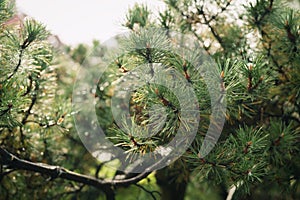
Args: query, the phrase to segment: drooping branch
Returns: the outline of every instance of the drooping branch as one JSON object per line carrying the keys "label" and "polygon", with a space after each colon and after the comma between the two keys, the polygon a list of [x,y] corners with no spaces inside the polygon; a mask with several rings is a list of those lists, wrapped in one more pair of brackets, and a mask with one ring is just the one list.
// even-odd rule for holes
{"label": "drooping branch", "polygon": [[162,161],[160,161],[153,165],[148,168],[142,173],[130,178],[126,179],[121,179],[107,180],[96,178],[91,176],[85,175],[70,171],[62,167],[58,166],[50,165],[42,163],[36,163],[19,158],[6,150],[0,146],[0,164],[5,165],[12,169],[19,170],[24,170],[28,171],[37,172],[41,174],[50,176],[53,179],[60,178],[91,186],[95,187],[101,190],[106,193],[111,193],[113,187],[120,186],[126,186],[131,184],[136,183],[145,178],[149,175],[154,167]]}

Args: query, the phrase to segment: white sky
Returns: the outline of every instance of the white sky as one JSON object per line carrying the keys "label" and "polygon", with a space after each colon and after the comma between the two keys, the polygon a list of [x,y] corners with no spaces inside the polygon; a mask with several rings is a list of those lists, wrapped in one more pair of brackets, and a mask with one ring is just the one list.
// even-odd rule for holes
{"label": "white sky", "polygon": [[102,42],[119,33],[126,30],[126,29],[120,25],[125,21],[125,16],[127,12],[128,8],[132,7],[135,3],[146,3],[151,10],[156,11],[164,9],[164,3],[160,0],[86,0],[82,1],[72,0],[16,0],[17,6],[18,9],[28,15],[45,24],[52,33],[58,35],[62,42],[73,45],[79,43],[90,43],[93,39],[97,39]]}

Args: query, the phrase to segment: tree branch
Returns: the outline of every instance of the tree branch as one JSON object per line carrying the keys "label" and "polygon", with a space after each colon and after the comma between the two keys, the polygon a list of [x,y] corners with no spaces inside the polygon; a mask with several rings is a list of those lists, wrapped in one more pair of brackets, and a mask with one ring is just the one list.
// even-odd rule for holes
{"label": "tree branch", "polygon": [[157,198],[156,199],[155,194],[159,194],[157,195],[161,196],[160,192],[156,191],[151,191],[146,188],[143,186],[139,184],[136,184],[134,185],[140,188],[151,196],[153,200],[156,200]]}
{"label": "tree branch", "polygon": [[39,90],[39,83],[36,83],[36,85],[34,91],[35,92],[32,96],[31,101],[31,103],[28,109],[25,113],[25,115],[22,120],[22,125],[24,125],[30,114],[32,109],[35,104],[37,100],[37,94]]}
{"label": "tree branch", "polygon": [[21,65],[23,55],[24,49],[21,48],[19,53],[19,57],[17,65],[15,66],[13,71],[11,75],[9,76],[3,81],[0,83],[3,83],[7,81],[13,77],[16,73]]}
{"label": "tree branch", "polygon": [[27,41],[29,40],[27,38],[20,47],[18,58],[18,62],[16,66],[15,66],[13,71],[11,75],[8,76],[5,80],[0,82],[1,83],[3,83],[7,81],[13,77],[17,72],[19,68],[21,65],[22,60],[24,52],[24,50],[32,43]]}
{"label": "tree branch", "polygon": [[[142,173],[135,176],[131,178],[126,179],[114,180],[106,180],[94,178],[94,177],[81,174],[70,171],[64,168],[59,166],[55,166],[42,163],[36,163],[29,161],[21,159],[4,149],[4,148],[0,147],[0,164],[9,166],[9,168],[29,171],[36,172],[49,176],[53,179],[60,178],[95,187],[103,191],[107,196],[113,192],[112,188],[115,186],[126,186],[131,184],[136,183],[145,178],[150,174],[152,169],[158,164],[162,161],[156,163],[148,168]],[[109,198],[112,199],[114,198]]]}

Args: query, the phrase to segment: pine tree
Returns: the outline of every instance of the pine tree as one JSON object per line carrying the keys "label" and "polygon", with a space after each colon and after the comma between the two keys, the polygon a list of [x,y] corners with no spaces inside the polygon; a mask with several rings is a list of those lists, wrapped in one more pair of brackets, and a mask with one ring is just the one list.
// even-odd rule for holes
{"label": "pine tree", "polygon": [[[181,73],[191,84],[198,96],[201,119],[200,128],[191,146],[181,158],[166,168],[156,172],[156,180],[162,191],[162,199],[182,199],[188,182],[201,181],[219,185],[225,196],[230,188],[234,193],[234,198],[296,198],[298,194],[298,178],[299,160],[297,159],[299,139],[299,11],[290,7],[286,1],[263,1],[249,2],[242,5],[238,2],[224,1],[170,1],[165,1],[168,6],[166,11],[159,13],[159,19],[151,19],[146,6],[137,6],[130,10],[125,25],[133,32],[132,37],[127,38],[123,45],[127,55],[122,55],[120,59],[116,60],[116,71],[110,72],[117,78],[124,76],[142,65],[149,65],[150,71],[152,63],[163,63],[164,67],[170,70],[175,69]],[[135,90],[131,100],[132,109],[131,114],[135,123],[139,125],[150,124],[160,116],[149,116],[148,111],[154,103],[166,107],[168,124],[151,138],[143,139],[134,138],[128,129],[124,131],[119,128],[115,129],[112,134],[116,144],[121,146],[130,153],[135,152],[142,154],[153,150],[157,146],[168,143],[176,132],[180,122],[178,110],[179,103],[174,96],[166,88],[155,85],[147,86]],[[225,114],[226,120],[221,137],[214,150],[205,157],[201,157],[201,144],[210,123],[213,108],[208,99],[203,100],[204,96],[208,97],[204,80],[193,69],[192,63],[187,63],[187,60],[193,60],[204,54],[194,46],[189,46],[194,52],[185,49],[179,56],[169,55],[169,44],[178,39],[169,33],[175,30],[184,34],[193,34],[198,40],[199,46],[215,59],[217,67],[213,78],[219,78],[223,82],[220,86],[226,93],[227,109]],[[165,28],[165,32],[153,31],[153,27]],[[124,119],[123,123],[133,125]],[[271,192],[264,193],[265,189]]]}
{"label": "pine tree", "polygon": [[[164,0],[168,8],[154,17],[145,5],[137,5],[128,11],[124,25],[131,31],[125,38],[117,38],[122,51],[105,56],[110,50],[95,41],[88,57],[83,61],[82,53],[87,55],[87,46],[81,45],[70,53],[73,61],[54,51],[45,40],[48,34],[44,26],[33,20],[27,19],[20,25],[6,23],[13,14],[13,6],[7,1],[1,1],[1,23],[0,132],[1,194],[7,198],[29,198],[33,195],[37,198],[97,198],[104,193],[108,199],[131,199],[135,186],[145,191],[143,199],[197,199],[201,198],[230,199],[299,199],[299,125],[300,81],[299,30],[300,12],[281,0],[232,1],[220,0],[215,1],[203,0]],[[106,135],[106,139],[125,152],[122,156],[110,151],[115,161],[99,163],[84,148],[69,117],[74,114],[77,127],[93,120],[85,109],[71,111],[72,85],[75,81],[73,65],[79,61],[82,71],[90,71],[93,76],[85,78],[93,83],[84,95],[73,95],[72,101],[89,102],[84,98],[91,94],[96,100],[97,120]],[[164,160],[163,151],[151,160],[155,163],[143,163],[142,167],[126,168],[136,161],[159,149],[175,139],[178,148],[173,148],[171,161]],[[210,130],[219,130],[218,126],[223,126],[220,138],[204,140]],[[145,178],[150,181],[155,179],[160,192],[150,190],[142,183]],[[98,136],[87,132],[92,148]],[[105,163],[120,170],[106,170]],[[195,129],[195,137],[183,134]],[[122,97],[131,89],[126,103]],[[125,192],[121,188],[128,187],[129,194]],[[169,165],[161,169],[156,168],[165,164]],[[177,137],[182,129],[181,137]],[[200,116],[199,123],[195,120]],[[211,150],[209,145],[215,145]],[[203,150],[203,143],[207,144]]]}

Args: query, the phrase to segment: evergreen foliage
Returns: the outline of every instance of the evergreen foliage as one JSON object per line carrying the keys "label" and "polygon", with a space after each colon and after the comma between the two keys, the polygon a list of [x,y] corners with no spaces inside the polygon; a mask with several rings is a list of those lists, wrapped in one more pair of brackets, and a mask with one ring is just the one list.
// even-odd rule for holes
{"label": "evergreen foliage", "polygon": [[[138,197],[142,199],[203,199],[207,198],[222,199],[300,199],[299,177],[300,167],[299,147],[300,119],[300,30],[300,12],[284,0],[233,1],[227,0],[165,0],[167,9],[154,16],[145,5],[136,5],[127,13],[125,25],[131,32],[130,36],[119,40],[122,50],[122,54],[107,60],[105,56],[108,50],[95,40],[92,47],[82,44],[75,48],[67,48],[64,53],[52,48],[47,39],[49,34],[44,25],[32,19],[25,19],[21,24],[8,23],[14,13],[13,3],[1,0],[0,5],[0,132],[0,198],[7,199],[15,198],[20,199],[39,198],[52,199],[102,199],[104,193],[107,199],[134,199]],[[182,102],[167,88],[157,84],[146,84],[133,91],[130,100],[130,120],[123,118],[123,130],[116,126],[111,109],[111,100],[119,91],[114,91],[121,83],[117,81],[127,76],[131,72],[138,72],[140,65],[147,75],[159,74],[158,63],[162,64],[166,71],[176,71],[182,76],[175,81],[170,77],[162,77],[166,82],[171,81],[175,85],[181,84],[181,78],[191,85],[198,101],[201,120],[195,138],[181,157],[168,166],[153,173],[143,172],[139,174],[127,173],[110,169],[95,159],[86,151],[77,134],[71,116],[80,111],[71,109],[72,88],[77,69],[97,66],[101,70],[108,66],[98,82],[96,88],[91,88],[91,94],[96,97],[96,111],[99,123],[106,133],[109,140],[126,151],[126,162],[121,164],[120,169],[132,161],[137,152],[142,156],[171,141],[176,135],[181,124],[186,131],[193,127],[188,123],[193,118],[182,119],[181,106],[188,107],[187,102]],[[203,157],[201,147],[210,125],[218,123],[212,120],[215,102],[226,101],[227,107],[225,112],[217,107],[226,120],[219,140],[211,152]],[[208,69],[215,65],[208,76],[217,82],[222,98],[211,100],[210,86],[194,66],[200,60]],[[174,37],[172,30],[196,39],[196,44],[181,44],[182,38]],[[148,131],[148,126],[157,133],[146,138],[138,137]],[[189,98],[189,90],[180,91]],[[202,57],[204,53],[211,56],[212,60]],[[113,165],[117,166],[121,163],[112,161]],[[180,46],[180,50],[175,50],[174,45]],[[162,120],[162,112],[166,121]]]}

